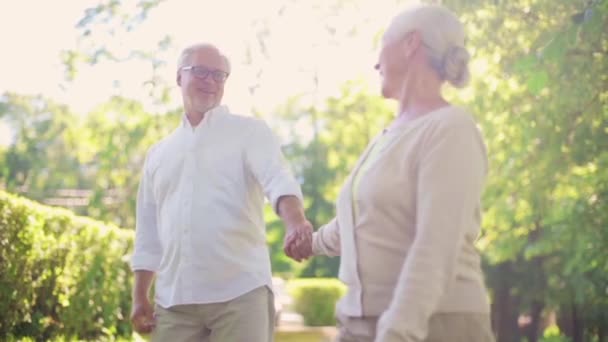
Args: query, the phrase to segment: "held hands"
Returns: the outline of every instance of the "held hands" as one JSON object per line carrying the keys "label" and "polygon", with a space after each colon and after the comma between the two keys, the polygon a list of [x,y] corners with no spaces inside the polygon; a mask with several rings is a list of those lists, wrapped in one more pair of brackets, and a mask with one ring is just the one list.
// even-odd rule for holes
{"label": "held hands", "polygon": [[284,242],[284,251],[286,255],[299,262],[307,259],[313,255],[312,250],[312,240],[313,226],[307,219],[287,226],[287,229]]}
{"label": "held hands", "polygon": [[284,243],[284,250],[285,254],[298,262],[308,258],[312,255],[312,238],[313,228],[311,223],[306,219],[300,199],[296,196],[288,195],[279,198],[277,207],[279,216],[281,217],[286,227],[286,231]]}

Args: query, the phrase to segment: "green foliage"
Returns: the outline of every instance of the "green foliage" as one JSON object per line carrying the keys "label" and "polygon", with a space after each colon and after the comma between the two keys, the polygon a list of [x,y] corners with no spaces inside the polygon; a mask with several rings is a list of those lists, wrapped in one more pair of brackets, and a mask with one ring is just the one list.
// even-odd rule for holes
{"label": "green foliage", "polygon": [[74,215],[66,210],[43,206],[22,198],[0,192],[0,331],[0,337],[4,339],[10,336],[17,338],[31,336],[46,340],[60,335],[82,339],[92,339],[104,336],[128,336],[132,333],[128,319],[130,307],[130,269],[125,258],[132,247],[133,232]]}
{"label": "green foliage", "polygon": [[540,342],[571,342],[571,339],[570,339],[566,337],[561,334],[559,329],[557,326],[553,325],[545,329],[545,330],[541,339],[540,338]]}
{"label": "green foliage", "polygon": [[[608,26],[608,1],[536,0],[498,1],[446,0],[441,2],[460,14],[467,27],[473,78],[470,88],[447,92],[451,101],[466,106],[476,117],[489,145],[490,173],[483,201],[485,209],[483,232],[478,244],[481,249],[500,341],[539,340],[541,326],[523,332],[516,327],[519,314],[530,314],[536,323],[543,312],[556,312],[560,331],[574,342],[589,341],[606,334],[608,267],[608,149],[608,41],[605,33]],[[0,101],[0,116],[15,128],[16,142],[0,153],[0,187],[42,201],[54,196],[60,188],[79,188],[93,190],[87,206],[73,208],[80,214],[115,222],[124,227],[133,227],[134,194],[145,149],[175,126],[179,113],[148,114],[137,101],[115,98],[89,115],[78,115],[45,99],[7,94]],[[335,215],[334,203],[339,189],[365,145],[390,119],[394,109],[359,82],[353,80],[335,97],[317,100],[315,105],[302,104],[297,96],[266,118],[277,123],[276,131],[287,130],[285,154],[302,182],[308,216],[318,228]],[[114,60],[112,39],[104,48],[92,43],[100,28],[125,32],[139,24],[160,1],[147,1],[129,13],[126,4],[112,0],[88,10],[78,26],[90,49],[66,52],[65,61],[69,76],[74,76],[80,63],[93,63],[102,58]],[[301,265],[291,261],[282,254],[283,227],[269,211],[267,218],[273,269],[285,275],[336,276],[339,258],[315,258]],[[251,33],[259,38],[259,50],[249,45],[245,61],[261,76],[265,64],[258,57],[272,58],[267,39],[273,31],[271,21],[258,20]],[[35,268],[30,254],[44,251],[29,251],[33,237],[25,233],[14,247],[20,248],[23,260],[7,269],[30,280],[29,270]],[[358,31],[345,30],[328,18],[328,40],[338,43]],[[330,1],[325,10],[327,18],[339,17],[353,1]],[[30,298],[35,295],[32,288],[11,286],[1,290]],[[134,57],[157,66],[154,51],[135,51]],[[273,16],[297,11],[298,7],[285,1]],[[157,52],[166,51],[172,40],[162,37]],[[14,306],[27,317],[26,302]],[[167,86],[158,82],[158,92]]]}
{"label": "green foliage", "polygon": [[275,341],[278,342],[329,342],[333,340],[329,335],[329,334],[322,331],[315,330],[311,331],[308,330],[304,331],[277,331],[275,334]]}
{"label": "green foliage", "polygon": [[289,293],[293,296],[295,311],[302,315],[306,325],[311,326],[324,326],[335,325],[335,307],[337,300],[343,296],[346,290],[345,285],[336,279],[330,278],[301,278],[289,281],[287,285]]}
{"label": "green foliage", "polygon": [[[301,104],[298,97],[294,97],[278,110],[278,129],[285,128],[292,141],[285,147],[285,155],[301,180],[305,200],[306,214],[316,228],[328,223],[335,215],[334,202],[343,183],[361,153],[373,137],[389,122],[394,111],[391,105],[357,81],[353,81],[344,85],[339,95],[327,99],[324,105],[318,108]],[[338,272],[339,258],[315,257],[310,260],[300,274],[304,277],[336,277]],[[301,126],[313,128],[307,132],[302,132]]]}
{"label": "green foliage", "polygon": [[111,99],[86,115],[78,115],[70,112],[67,108],[40,97],[5,94],[0,100],[0,115],[16,132],[16,141],[0,154],[0,188],[41,202],[64,205],[79,214],[114,223],[122,227],[131,228],[135,226],[134,217],[136,195],[140,172],[147,149],[155,142],[175,128],[181,116],[172,112],[161,115],[146,112],[140,102],[116,97]]}
{"label": "green foliage", "polygon": [[[591,340],[605,325],[608,308],[605,293],[608,282],[608,250],[604,247],[608,239],[608,204],[606,175],[608,143],[608,65],[606,58],[608,51],[605,29],[608,22],[608,1],[535,0],[531,1],[467,2],[455,0],[443,2],[458,12],[467,25],[468,43],[474,54],[472,87],[463,93],[460,100],[473,110],[487,139],[491,169],[484,201],[485,209],[484,232],[479,244],[485,260],[488,280],[492,293],[500,342],[516,338],[519,332],[512,327],[520,313],[539,315],[542,311],[558,311],[561,330],[575,341]],[[530,340],[535,340],[540,331],[528,331],[523,334]]]}

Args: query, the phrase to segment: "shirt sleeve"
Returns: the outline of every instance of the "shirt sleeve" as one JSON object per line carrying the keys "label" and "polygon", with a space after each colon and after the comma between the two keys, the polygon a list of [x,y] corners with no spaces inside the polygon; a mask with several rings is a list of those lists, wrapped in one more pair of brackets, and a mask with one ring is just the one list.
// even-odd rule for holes
{"label": "shirt sleeve", "polygon": [[467,115],[456,115],[443,118],[425,142],[418,165],[417,214],[415,238],[402,268],[398,282],[389,307],[380,318],[376,342],[405,341],[424,341],[428,333],[428,326],[430,318],[437,308],[442,297],[454,276],[454,270],[464,239],[465,233],[474,227],[473,220],[480,201],[487,168],[485,145],[472,119]]}
{"label": "shirt sleeve", "polygon": [[323,226],[317,231],[313,233],[313,255],[340,256],[340,235],[338,222],[336,217],[327,224]]}
{"label": "shirt sleeve", "polygon": [[301,188],[289,168],[281,150],[280,143],[266,123],[260,120],[257,120],[249,143],[246,149],[246,158],[247,164],[254,176],[262,187],[266,196],[271,203],[274,210],[278,213],[278,201],[281,196],[291,195],[303,200]]}
{"label": "shirt sleeve", "polygon": [[159,240],[157,218],[157,206],[153,194],[152,185],[148,169],[148,165],[149,153],[144,165],[138,191],[136,206],[136,227],[134,247],[134,251],[131,260],[131,267],[133,271],[142,270],[146,270],[156,272],[160,264],[162,253],[162,248]]}

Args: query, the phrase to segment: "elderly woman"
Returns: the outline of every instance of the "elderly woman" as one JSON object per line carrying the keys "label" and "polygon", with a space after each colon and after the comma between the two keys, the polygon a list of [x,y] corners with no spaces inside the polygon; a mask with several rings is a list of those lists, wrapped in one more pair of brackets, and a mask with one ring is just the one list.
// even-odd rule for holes
{"label": "elderly woman", "polygon": [[[346,296],[338,303],[339,341],[414,342],[482,342],[494,340],[489,315],[489,306],[478,254],[474,243],[480,231],[480,199],[488,167],[484,141],[467,109],[452,105],[443,98],[440,87],[446,82],[459,88],[467,84],[469,55],[466,50],[463,25],[452,13],[443,7],[426,5],[409,9],[395,17],[384,34],[377,68],[382,78],[382,96],[399,102],[398,113],[392,123],[372,140],[343,186],[337,202],[337,217],[314,233],[312,253],[316,255],[342,256],[339,277],[349,287]],[[288,252],[305,254],[303,244]]]}

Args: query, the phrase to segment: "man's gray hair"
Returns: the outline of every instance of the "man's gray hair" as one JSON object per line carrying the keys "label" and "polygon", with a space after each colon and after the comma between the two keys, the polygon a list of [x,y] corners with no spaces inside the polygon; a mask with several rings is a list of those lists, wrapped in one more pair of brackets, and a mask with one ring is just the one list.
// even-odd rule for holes
{"label": "man's gray hair", "polygon": [[229,58],[218,48],[214,45],[209,43],[197,43],[187,47],[183,49],[178,60],[178,70],[183,67],[184,67],[186,62],[189,58],[191,54],[197,51],[204,49],[210,49],[214,50],[223,58],[227,68],[226,72],[230,73],[231,69],[231,64]]}

